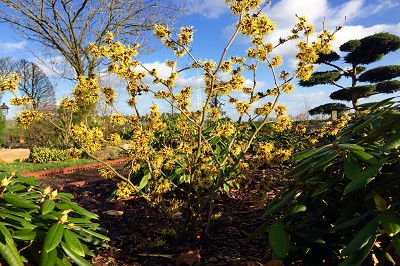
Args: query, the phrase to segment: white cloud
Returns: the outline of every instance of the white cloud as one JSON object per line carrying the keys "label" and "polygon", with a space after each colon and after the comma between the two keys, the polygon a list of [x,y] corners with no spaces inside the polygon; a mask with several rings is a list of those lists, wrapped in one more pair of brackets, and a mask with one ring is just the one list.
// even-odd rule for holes
{"label": "white cloud", "polygon": [[27,41],[23,40],[25,41],[13,42],[0,42],[0,47],[3,52],[9,52],[22,49],[26,49]]}
{"label": "white cloud", "polygon": [[198,13],[202,14],[207,17],[210,18],[217,18],[221,15],[229,11],[229,9],[225,3],[225,0],[193,0],[192,3],[195,12]]}
{"label": "white cloud", "polygon": [[[341,5],[336,6],[332,6],[328,0],[305,0],[301,1],[295,0],[282,0],[274,3],[264,11],[277,26],[277,30],[268,35],[266,38],[276,44],[279,38],[288,36],[292,27],[297,21],[296,15],[302,16],[306,16],[311,23],[316,26],[317,30],[322,30],[323,21],[325,28],[333,30],[344,21],[344,26],[335,36],[333,44],[333,49],[338,50],[339,46],[350,39],[358,39],[376,33],[384,31],[399,35],[400,33],[400,23],[396,24],[378,24],[367,27],[352,23],[355,19],[372,15],[400,5],[397,1],[389,0],[373,2],[364,0],[350,0]],[[293,58],[296,52],[295,42],[289,42],[278,47],[275,52],[287,58]],[[229,38],[233,33],[235,29],[235,24],[230,24],[221,31],[224,37]],[[239,35],[236,41],[243,44],[250,44],[250,37]],[[292,61],[289,65],[293,65]]]}
{"label": "white cloud", "polygon": [[391,9],[395,7],[400,5],[400,3],[396,0],[383,0],[377,2],[379,3],[367,5],[364,10],[364,15],[367,16],[369,15],[378,13],[385,10]]}

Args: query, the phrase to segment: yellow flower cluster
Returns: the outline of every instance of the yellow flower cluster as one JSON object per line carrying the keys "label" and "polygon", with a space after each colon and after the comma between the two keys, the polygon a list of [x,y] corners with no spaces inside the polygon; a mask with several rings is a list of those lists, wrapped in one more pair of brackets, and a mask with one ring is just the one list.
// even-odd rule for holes
{"label": "yellow flower cluster", "polygon": [[85,124],[81,123],[78,125],[72,125],[70,129],[70,133],[74,140],[85,149],[90,153],[94,153],[102,148],[104,142],[103,133],[99,128],[95,128],[89,129]]}
{"label": "yellow flower cluster", "polygon": [[282,92],[288,94],[292,93],[294,91],[295,87],[292,83],[284,83],[282,87]]}
{"label": "yellow flower cluster", "polygon": [[244,101],[240,102],[237,102],[236,105],[236,109],[239,113],[242,116],[247,113],[249,112],[250,108],[250,104],[248,102]]}
{"label": "yellow flower cluster", "polygon": [[162,40],[167,38],[171,38],[171,31],[168,27],[158,24],[157,24],[153,26],[154,31],[154,35]]}
{"label": "yellow flower cluster", "polygon": [[115,100],[116,96],[115,90],[113,88],[109,87],[106,87],[102,89],[102,91],[103,93],[107,104],[113,104]]}
{"label": "yellow flower cluster", "polygon": [[269,102],[266,104],[264,104],[259,107],[255,109],[255,114],[265,116],[269,115],[271,113],[273,106],[273,102]]}
{"label": "yellow flower cluster", "polygon": [[161,181],[157,182],[157,183],[154,189],[154,193],[158,195],[161,195],[167,193],[171,188],[171,182],[167,179],[162,179]]}
{"label": "yellow flower cluster", "polygon": [[351,118],[351,116],[347,114],[343,114],[340,119],[330,122],[322,127],[320,130],[317,130],[311,133],[308,137],[308,141],[313,144],[317,143],[320,139],[326,135],[329,135],[334,136],[348,123]]}
{"label": "yellow flower cluster", "polygon": [[134,187],[128,183],[126,182],[118,182],[117,184],[117,188],[115,192],[117,198],[122,199],[126,199],[130,197],[135,194],[136,191]]}
{"label": "yellow flower cluster", "polygon": [[10,99],[10,103],[15,106],[27,105],[32,103],[33,102],[33,98],[28,96],[24,97],[14,97]]}
{"label": "yellow flower cluster", "polygon": [[88,106],[95,104],[98,100],[99,94],[100,89],[97,82],[97,79],[93,78],[88,78],[84,76],[80,76],[79,78],[78,76],[78,83],[76,87],[74,89],[73,94],[77,103],[80,104],[85,107]]}
{"label": "yellow flower cluster", "polygon": [[[317,35],[317,40],[310,43],[306,41],[299,41],[297,45],[299,51],[296,56],[297,61],[296,68],[297,77],[302,80],[308,80],[315,69],[314,63],[318,60],[319,56],[317,55],[320,53],[328,54],[331,50],[331,42],[333,39],[333,35],[327,30],[325,30]],[[294,35],[290,38],[298,38],[298,33],[302,30],[306,36],[311,35],[314,31],[313,27],[307,23],[306,17],[298,17],[299,21],[295,28],[292,31]]]}
{"label": "yellow flower cluster", "polygon": [[113,124],[118,125],[122,125],[126,123],[126,120],[124,116],[120,114],[115,114],[110,117],[110,123]]}
{"label": "yellow flower cluster", "polygon": [[262,0],[226,0],[226,4],[228,4],[230,8],[232,13],[235,15],[239,15],[243,13],[244,12],[256,9],[260,6],[259,5],[264,1]]}
{"label": "yellow flower cluster", "polygon": [[191,94],[192,96],[192,91],[191,87],[187,86],[186,86],[181,89],[180,93],[174,95],[174,99],[176,102],[178,107],[183,110],[187,110],[189,107],[191,103],[190,100]]}
{"label": "yellow flower cluster", "polygon": [[76,160],[77,159],[81,158],[82,154],[82,150],[80,149],[74,148],[70,148],[66,150],[67,155],[68,159]]}
{"label": "yellow flower cluster", "polygon": [[240,22],[239,25],[239,31],[243,34],[250,36],[256,36],[259,38],[268,34],[274,30],[276,26],[275,25],[275,24],[271,22],[269,18],[261,11],[255,15],[246,14]]}
{"label": "yellow flower cluster", "polygon": [[115,177],[115,173],[113,171],[110,167],[111,166],[105,165],[103,165],[99,167],[98,170],[100,176],[106,179],[111,179]]}
{"label": "yellow flower cluster", "polygon": [[216,136],[221,136],[228,137],[233,135],[236,131],[235,125],[233,123],[229,122],[222,124],[218,126],[217,127],[215,130],[213,135]]}
{"label": "yellow flower cluster", "polygon": [[217,121],[221,118],[222,114],[220,109],[216,107],[215,107],[208,109],[208,118],[212,121],[216,122]]}
{"label": "yellow flower cluster", "polygon": [[275,114],[278,116],[285,115],[287,111],[287,107],[286,106],[282,104],[278,104],[275,109]]}
{"label": "yellow flower cluster", "polygon": [[178,38],[177,43],[182,46],[189,45],[193,40],[193,28],[191,27],[181,27],[180,32],[178,35]]}
{"label": "yellow flower cluster", "polygon": [[8,78],[7,78],[0,80],[0,93],[2,93],[6,91],[14,92],[18,89],[16,84],[20,81],[20,80],[19,76],[15,74],[10,74],[12,75]]}
{"label": "yellow flower cluster", "polygon": [[43,115],[42,113],[38,112],[35,110],[26,110],[22,111],[17,115],[15,119],[17,124],[22,127],[26,129],[30,127],[29,126],[36,122],[40,121],[42,119]]}
{"label": "yellow flower cluster", "polygon": [[282,57],[279,55],[275,55],[270,61],[269,65],[267,66],[270,68],[278,68],[281,64],[282,66],[283,61]]}
{"label": "yellow flower cluster", "polygon": [[271,166],[276,166],[289,159],[292,153],[292,149],[283,149],[274,145],[273,143],[263,142],[262,142],[255,145],[254,149],[256,153],[254,157],[253,155],[252,161],[252,165],[258,166],[262,165],[266,163]]}
{"label": "yellow flower cluster", "polygon": [[66,98],[62,98],[60,102],[60,107],[65,110],[69,110],[75,112],[79,110],[79,109],[75,100],[74,99]]}
{"label": "yellow flower cluster", "polygon": [[146,118],[147,122],[148,122],[145,127],[145,128],[149,133],[158,131],[164,129],[166,126],[161,117],[161,112],[160,114],[158,106],[159,105],[155,104],[150,107],[150,113]]}
{"label": "yellow flower cluster", "polygon": [[117,146],[121,145],[121,136],[117,133],[112,133],[111,135],[110,133],[109,140],[109,144],[113,146]]}
{"label": "yellow flower cluster", "polygon": [[274,130],[278,132],[281,132],[292,127],[292,120],[289,116],[283,115],[278,115],[273,126]]}

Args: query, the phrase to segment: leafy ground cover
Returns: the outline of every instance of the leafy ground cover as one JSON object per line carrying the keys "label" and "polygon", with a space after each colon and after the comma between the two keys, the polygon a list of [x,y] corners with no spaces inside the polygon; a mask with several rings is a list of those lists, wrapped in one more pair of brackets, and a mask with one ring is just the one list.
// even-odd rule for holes
{"label": "leafy ground cover", "polygon": [[26,162],[1,163],[0,164],[0,177],[5,176],[10,176],[11,173],[16,172],[17,176],[19,174],[39,171],[44,170],[54,169],[67,167],[72,166],[76,166],[96,162],[92,159],[78,159],[76,160],[70,160],[58,162],[51,162],[38,164]]}
{"label": "leafy ground cover", "polygon": [[[287,184],[288,180],[282,177],[287,167],[254,172],[250,174],[240,190],[232,191],[231,197],[222,196],[216,200],[217,215],[211,231],[207,235],[198,232],[196,241],[192,243],[175,238],[171,232],[171,225],[156,209],[149,207],[144,200],[136,198],[120,201],[110,200],[109,198],[116,185],[116,181],[108,180],[98,183],[89,183],[82,187],[73,187],[65,188],[64,191],[72,193],[79,205],[100,216],[100,223],[102,227],[108,230],[108,235],[111,239],[109,248],[99,252],[92,261],[93,265],[248,265],[264,265],[272,258],[268,245],[268,237],[265,235],[249,241],[245,240],[257,227],[268,219],[274,220],[274,217],[260,218],[264,211],[265,204],[283,187]],[[99,177],[95,168],[70,174],[41,179],[38,181],[44,186],[49,185],[58,186],[63,183],[81,180],[88,180]],[[260,196],[259,190],[268,191]]]}

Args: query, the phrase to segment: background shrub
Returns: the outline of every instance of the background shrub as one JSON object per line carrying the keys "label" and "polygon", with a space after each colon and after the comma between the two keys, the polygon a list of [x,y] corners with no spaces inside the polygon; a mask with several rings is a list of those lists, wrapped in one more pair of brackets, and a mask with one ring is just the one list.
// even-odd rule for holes
{"label": "background shrub", "polygon": [[74,148],[70,148],[65,150],[56,148],[40,147],[34,147],[31,153],[31,160],[35,163],[43,163],[57,161],[63,161],[71,159],[78,159],[82,157],[82,150]]}

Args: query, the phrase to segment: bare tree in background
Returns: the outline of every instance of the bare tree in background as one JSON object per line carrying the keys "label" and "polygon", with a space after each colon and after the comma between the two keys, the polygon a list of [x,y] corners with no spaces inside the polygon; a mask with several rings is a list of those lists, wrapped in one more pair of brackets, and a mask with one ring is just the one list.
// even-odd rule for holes
{"label": "bare tree in background", "polygon": [[45,73],[40,69],[40,67],[33,63],[25,60],[20,60],[16,65],[15,72],[20,76],[21,82],[18,84],[19,90],[22,94],[33,98],[33,108],[44,111],[55,111],[56,101],[54,88],[52,84],[49,80]]}
{"label": "bare tree in background", "polygon": [[[3,79],[8,77],[13,71],[15,63],[15,61],[13,61],[11,57],[3,57],[5,58],[0,58],[0,79]],[[0,93],[0,103],[1,101],[3,95],[4,94]]]}
{"label": "bare tree in background", "polygon": [[40,43],[43,47],[62,55],[75,71],[76,76],[85,75],[90,77],[94,75],[95,69],[100,63],[90,56],[88,49],[90,43],[102,44],[107,31],[114,33],[123,43],[130,43],[137,42],[145,45],[150,39],[148,34],[152,29],[153,25],[157,23],[171,24],[175,20],[183,9],[184,0],[169,1],[165,0],[137,0],[133,1],[119,0],[0,0],[0,21],[7,22],[26,40]]}

